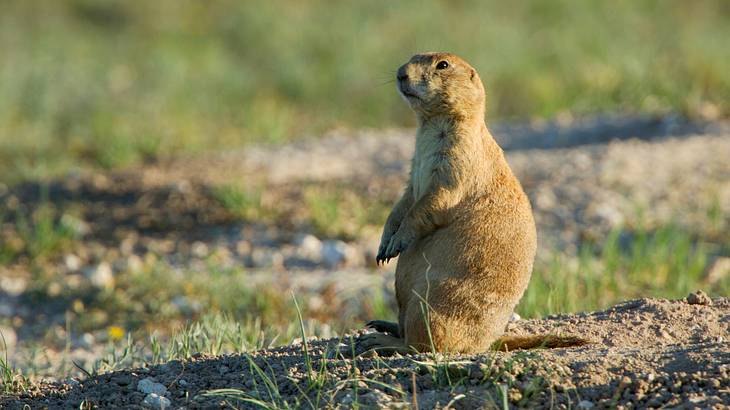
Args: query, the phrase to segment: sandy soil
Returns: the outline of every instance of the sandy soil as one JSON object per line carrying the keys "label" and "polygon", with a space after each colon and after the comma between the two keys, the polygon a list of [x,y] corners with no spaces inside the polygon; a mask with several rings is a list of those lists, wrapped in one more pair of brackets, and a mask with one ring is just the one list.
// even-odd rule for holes
{"label": "sandy soil", "polygon": [[[307,346],[314,373],[309,378],[302,343],[240,355],[216,357],[198,356],[186,361],[175,361],[152,367],[114,372],[82,380],[38,385],[25,394],[0,399],[0,408],[19,408],[27,404],[33,408],[77,408],[84,402],[107,408],[118,406],[135,407],[150,399],[150,386],[157,386],[173,408],[256,407],[252,400],[262,400],[278,406],[327,407],[349,408],[353,406],[403,408],[417,403],[419,408],[465,408],[502,407],[506,398],[510,408],[643,408],[647,407],[720,408],[730,406],[730,298],[711,298],[697,292],[684,300],[641,299],[625,302],[603,311],[550,317],[540,320],[522,320],[511,323],[507,329],[509,334],[530,334],[547,333],[583,336],[593,341],[591,345],[575,348],[432,357],[428,355],[381,357],[364,355],[352,360],[337,354],[339,340],[309,340]],[[217,389],[237,389],[225,396]],[[318,377],[319,366],[326,366],[325,375]]]}

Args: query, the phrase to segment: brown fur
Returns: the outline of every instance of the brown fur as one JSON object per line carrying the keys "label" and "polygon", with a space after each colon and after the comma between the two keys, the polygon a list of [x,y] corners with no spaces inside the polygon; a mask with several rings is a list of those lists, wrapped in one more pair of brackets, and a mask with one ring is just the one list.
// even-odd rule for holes
{"label": "brown fur", "polygon": [[[507,163],[502,151],[488,131],[484,122],[485,92],[478,74],[468,63],[453,54],[429,53],[416,55],[398,70],[398,89],[417,115],[418,127],[410,177],[406,190],[386,221],[378,254],[378,263],[399,255],[396,271],[396,293],[399,310],[399,325],[378,321],[369,324],[382,332],[363,336],[359,343],[363,348],[473,353],[488,350],[499,338],[529,282],[536,250],[536,231],[529,200]],[[448,67],[436,68],[441,61],[446,61]],[[506,346],[519,348],[514,340]]]}

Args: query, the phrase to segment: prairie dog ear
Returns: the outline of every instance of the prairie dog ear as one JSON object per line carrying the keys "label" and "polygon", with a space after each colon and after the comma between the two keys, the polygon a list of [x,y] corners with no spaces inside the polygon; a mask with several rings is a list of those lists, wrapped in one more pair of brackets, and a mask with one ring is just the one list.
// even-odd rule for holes
{"label": "prairie dog ear", "polygon": [[471,68],[473,69],[470,69],[470,80],[473,81],[474,81],[476,74],[476,73],[475,69]]}

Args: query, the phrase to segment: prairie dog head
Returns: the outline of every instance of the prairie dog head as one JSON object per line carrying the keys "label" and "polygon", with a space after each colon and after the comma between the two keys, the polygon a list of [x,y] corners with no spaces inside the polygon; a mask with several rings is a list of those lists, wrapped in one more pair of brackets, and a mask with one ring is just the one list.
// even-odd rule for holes
{"label": "prairie dog head", "polygon": [[397,70],[397,87],[399,92],[417,114],[426,119],[439,116],[472,117],[476,115],[483,118],[485,103],[485,91],[479,76],[474,68],[458,56],[448,53],[426,53],[415,55]]}

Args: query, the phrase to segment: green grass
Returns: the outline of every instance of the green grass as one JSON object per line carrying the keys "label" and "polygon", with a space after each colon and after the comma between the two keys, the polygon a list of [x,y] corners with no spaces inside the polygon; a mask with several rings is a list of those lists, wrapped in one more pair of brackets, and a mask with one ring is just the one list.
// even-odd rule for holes
{"label": "green grass", "polygon": [[252,142],[278,142],[343,126],[353,128],[413,125],[412,116],[390,83],[397,67],[416,51],[451,50],[464,56],[478,68],[488,89],[490,118],[549,116],[564,112],[579,114],[606,111],[655,112],[676,111],[691,115],[713,111],[726,118],[730,110],[730,52],[723,39],[730,37],[730,8],[725,0],[680,1],[526,1],[515,4],[495,0],[446,2],[389,1],[343,2],[280,0],[253,5],[229,0],[207,3],[167,0],[137,4],[120,1],[71,0],[63,2],[3,1],[0,10],[0,171],[3,181],[42,177],[81,167],[111,168],[141,163],[185,151],[217,150]]}
{"label": "green grass", "polygon": [[382,223],[387,217],[393,202],[390,198],[372,198],[360,189],[338,183],[306,183],[294,190],[283,194],[271,190],[267,193],[273,199],[263,200],[266,193],[256,189],[247,189],[234,185],[224,185],[212,189],[215,200],[235,217],[245,220],[276,224],[280,226],[301,225],[304,230],[308,230],[320,237],[352,240],[361,237],[366,230],[379,230]]}
{"label": "green grass", "polygon": [[72,244],[83,236],[86,227],[72,214],[59,212],[54,205],[48,200],[48,186],[40,186],[40,198],[36,206],[10,205],[11,201],[7,201],[4,206],[0,206],[0,226],[6,225],[10,229],[5,229],[0,234],[0,265],[15,261],[20,257],[25,257],[33,264],[45,261],[56,256],[62,251],[70,248]]}
{"label": "green grass", "polygon": [[225,208],[237,217],[246,220],[253,220],[266,221],[272,219],[273,210],[266,209],[262,204],[260,191],[253,191],[245,190],[233,185],[223,185],[213,189],[213,197]]}
{"label": "green grass", "polygon": [[0,392],[3,394],[8,394],[22,392],[26,391],[29,381],[8,361],[8,347],[4,335],[0,331],[0,342],[2,342],[2,355],[0,355]]}
{"label": "green grass", "polygon": [[346,187],[330,186],[313,186],[305,187],[303,191],[303,201],[300,206],[304,218],[312,227],[316,234],[326,237],[339,237],[347,239],[354,239],[360,237],[365,229],[375,227],[379,228],[380,224],[386,219],[390,210],[391,204],[381,199],[379,200],[354,192]]}
{"label": "green grass", "polygon": [[[59,218],[56,212],[49,205],[41,205],[29,215],[22,211],[15,212],[15,219],[11,223],[14,228],[12,235],[8,230],[8,237],[0,243],[0,264],[16,260],[22,256],[27,257],[33,264],[58,255],[62,251],[69,248],[74,241],[79,239],[80,233],[75,225],[77,220],[69,215],[64,215]],[[0,224],[5,222],[0,214]]]}
{"label": "green grass", "polygon": [[[161,364],[173,360],[185,360],[199,353],[213,355],[243,353],[270,347],[280,338],[287,344],[297,333],[293,325],[283,332],[273,327],[264,329],[260,320],[235,320],[228,314],[215,313],[203,316],[197,320],[178,327],[160,337],[156,331],[150,334],[146,338],[136,337],[130,332],[120,341],[110,340],[103,356],[90,364],[91,374],[98,374],[120,369],[140,366]],[[304,325],[312,328],[311,322]]]}
{"label": "green grass", "polygon": [[730,291],[730,278],[726,277],[713,284],[706,283],[703,278],[706,273],[712,255],[727,255],[730,243],[705,243],[685,231],[674,226],[665,226],[653,231],[613,231],[601,246],[587,244],[582,247],[577,258],[570,259],[557,252],[549,260],[537,262],[530,284],[518,308],[520,314],[527,317],[539,317],[555,313],[572,312],[600,309],[623,300],[642,297],[683,298],[690,292],[701,289],[713,295],[727,295]]}

